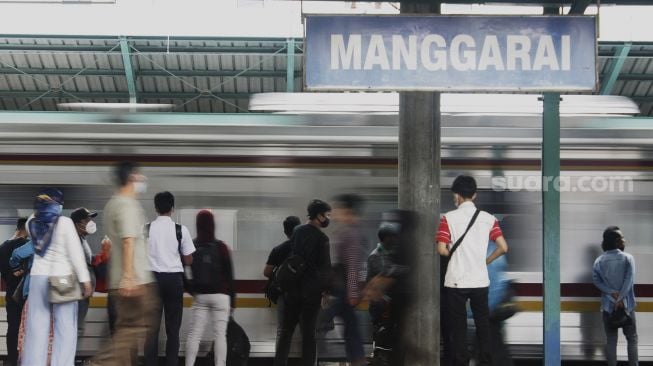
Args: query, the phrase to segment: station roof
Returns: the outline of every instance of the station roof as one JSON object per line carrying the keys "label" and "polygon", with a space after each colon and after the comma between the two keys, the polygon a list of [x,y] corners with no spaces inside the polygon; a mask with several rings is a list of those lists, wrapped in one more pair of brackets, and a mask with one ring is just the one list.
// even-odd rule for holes
{"label": "station roof", "polygon": [[[238,113],[247,112],[250,95],[255,93],[303,91],[303,39],[257,38],[128,37],[13,35],[0,35],[0,110],[53,111],[62,109],[60,103],[90,102],[99,103],[125,103],[129,102],[173,104],[175,112]],[[598,46],[600,87],[596,93],[628,96],[638,103],[643,116],[653,116],[653,43],[600,42]]]}

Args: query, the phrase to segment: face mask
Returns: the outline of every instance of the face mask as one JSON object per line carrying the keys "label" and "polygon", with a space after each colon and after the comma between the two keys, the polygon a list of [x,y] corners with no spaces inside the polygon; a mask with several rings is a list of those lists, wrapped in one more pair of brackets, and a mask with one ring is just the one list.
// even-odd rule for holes
{"label": "face mask", "polygon": [[143,194],[147,192],[147,183],[145,182],[135,182],[134,185],[135,192],[138,194]]}
{"label": "face mask", "polygon": [[329,218],[325,218],[325,220],[320,222],[320,226],[323,228],[329,227],[328,226],[330,222],[330,219]]}
{"label": "face mask", "polygon": [[85,231],[90,235],[94,234],[97,230],[97,226],[95,222],[91,221],[90,221],[86,224]]}

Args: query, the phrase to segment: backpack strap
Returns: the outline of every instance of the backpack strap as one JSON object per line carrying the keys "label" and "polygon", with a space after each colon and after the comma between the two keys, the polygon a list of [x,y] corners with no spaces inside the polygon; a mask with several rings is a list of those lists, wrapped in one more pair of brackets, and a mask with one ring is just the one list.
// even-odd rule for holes
{"label": "backpack strap", "polygon": [[476,210],[471,219],[464,233],[463,234],[456,242],[452,247],[449,254],[449,257],[451,257],[460,245],[464,239],[466,235],[475,222],[481,210],[477,209]]}
{"label": "backpack strap", "polygon": [[151,222],[149,222],[145,224],[143,229],[143,233],[145,240],[149,239],[150,228],[151,226]]}

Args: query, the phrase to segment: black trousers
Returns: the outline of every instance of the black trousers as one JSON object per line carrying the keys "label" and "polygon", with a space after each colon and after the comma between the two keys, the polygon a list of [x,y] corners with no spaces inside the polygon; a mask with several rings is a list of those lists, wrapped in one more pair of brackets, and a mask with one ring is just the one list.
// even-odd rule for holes
{"label": "black trousers", "polygon": [[488,287],[482,288],[446,288],[449,317],[449,324],[452,335],[453,347],[453,365],[458,366],[468,366],[470,357],[467,345],[467,316],[466,303],[469,299],[476,328],[476,332],[478,349],[478,365],[485,366],[491,366],[491,353],[490,332],[488,298]]}
{"label": "black trousers", "polygon": [[184,291],[183,280],[183,273],[154,273],[158,286],[158,291],[160,299],[159,306],[156,310],[155,321],[152,328],[152,332],[148,334],[145,346],[145,366],[154,366],[158,365],[158,338],[162,313],[165,317],[166,343],[166,366],[178,366],[178,360],[180,344],[179,330],[181,326],[183,310],[183,295]]}
{"label": "black trousers", "polygon": [[492,366],[514,366],[508,349],[504,341],[503,328],[503,321],[490,321],[490,330],[492,349],[493,352],[492,357]]}
{"label": "black trousers", "polygon": [[9,365],[17,365],[18,353],[17,349],[18,345],[18,337],[22,310],[23,306],[15,302],[10,294],[13,294],[13,291],[8,291],[5,298],[6,304],[6,310],[7,324],[8,326],[6,335],[7,355],[7,360]]}
{"label": "black trousers", "polygon": [[293,333],[298,323],[299,323],[302,336],[302,358],[301,365],[306,366],[313,366],[317,364],[316,327],[317,319],[320,308],[319,299],[315,302],[308,302],[300,300],[293,301],[285,297],[284,302],[284,308],[281,327],[276,344],[276,352],[274,362],[274,366],[286,366],[290,349]]}

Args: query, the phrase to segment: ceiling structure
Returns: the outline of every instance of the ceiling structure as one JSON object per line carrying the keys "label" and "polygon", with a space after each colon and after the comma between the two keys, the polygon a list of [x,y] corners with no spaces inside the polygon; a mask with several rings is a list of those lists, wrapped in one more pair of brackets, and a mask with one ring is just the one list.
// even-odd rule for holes
{"label": "ceiling structure", "polygon": [[[303,39],[256,38],[124,37],[13,35],[0,35],[0,110],[54,111],[62,109],[61,103],[91,102],[98,103],[125,103],[130,102],[172,104],[174,112],[247,113],[249,97],[254,93],[303,91]],[[628,96],[638,103],[643,116],[653,116],[653,43],[599,42],[598,48],[600,85],[596,93]]]}

